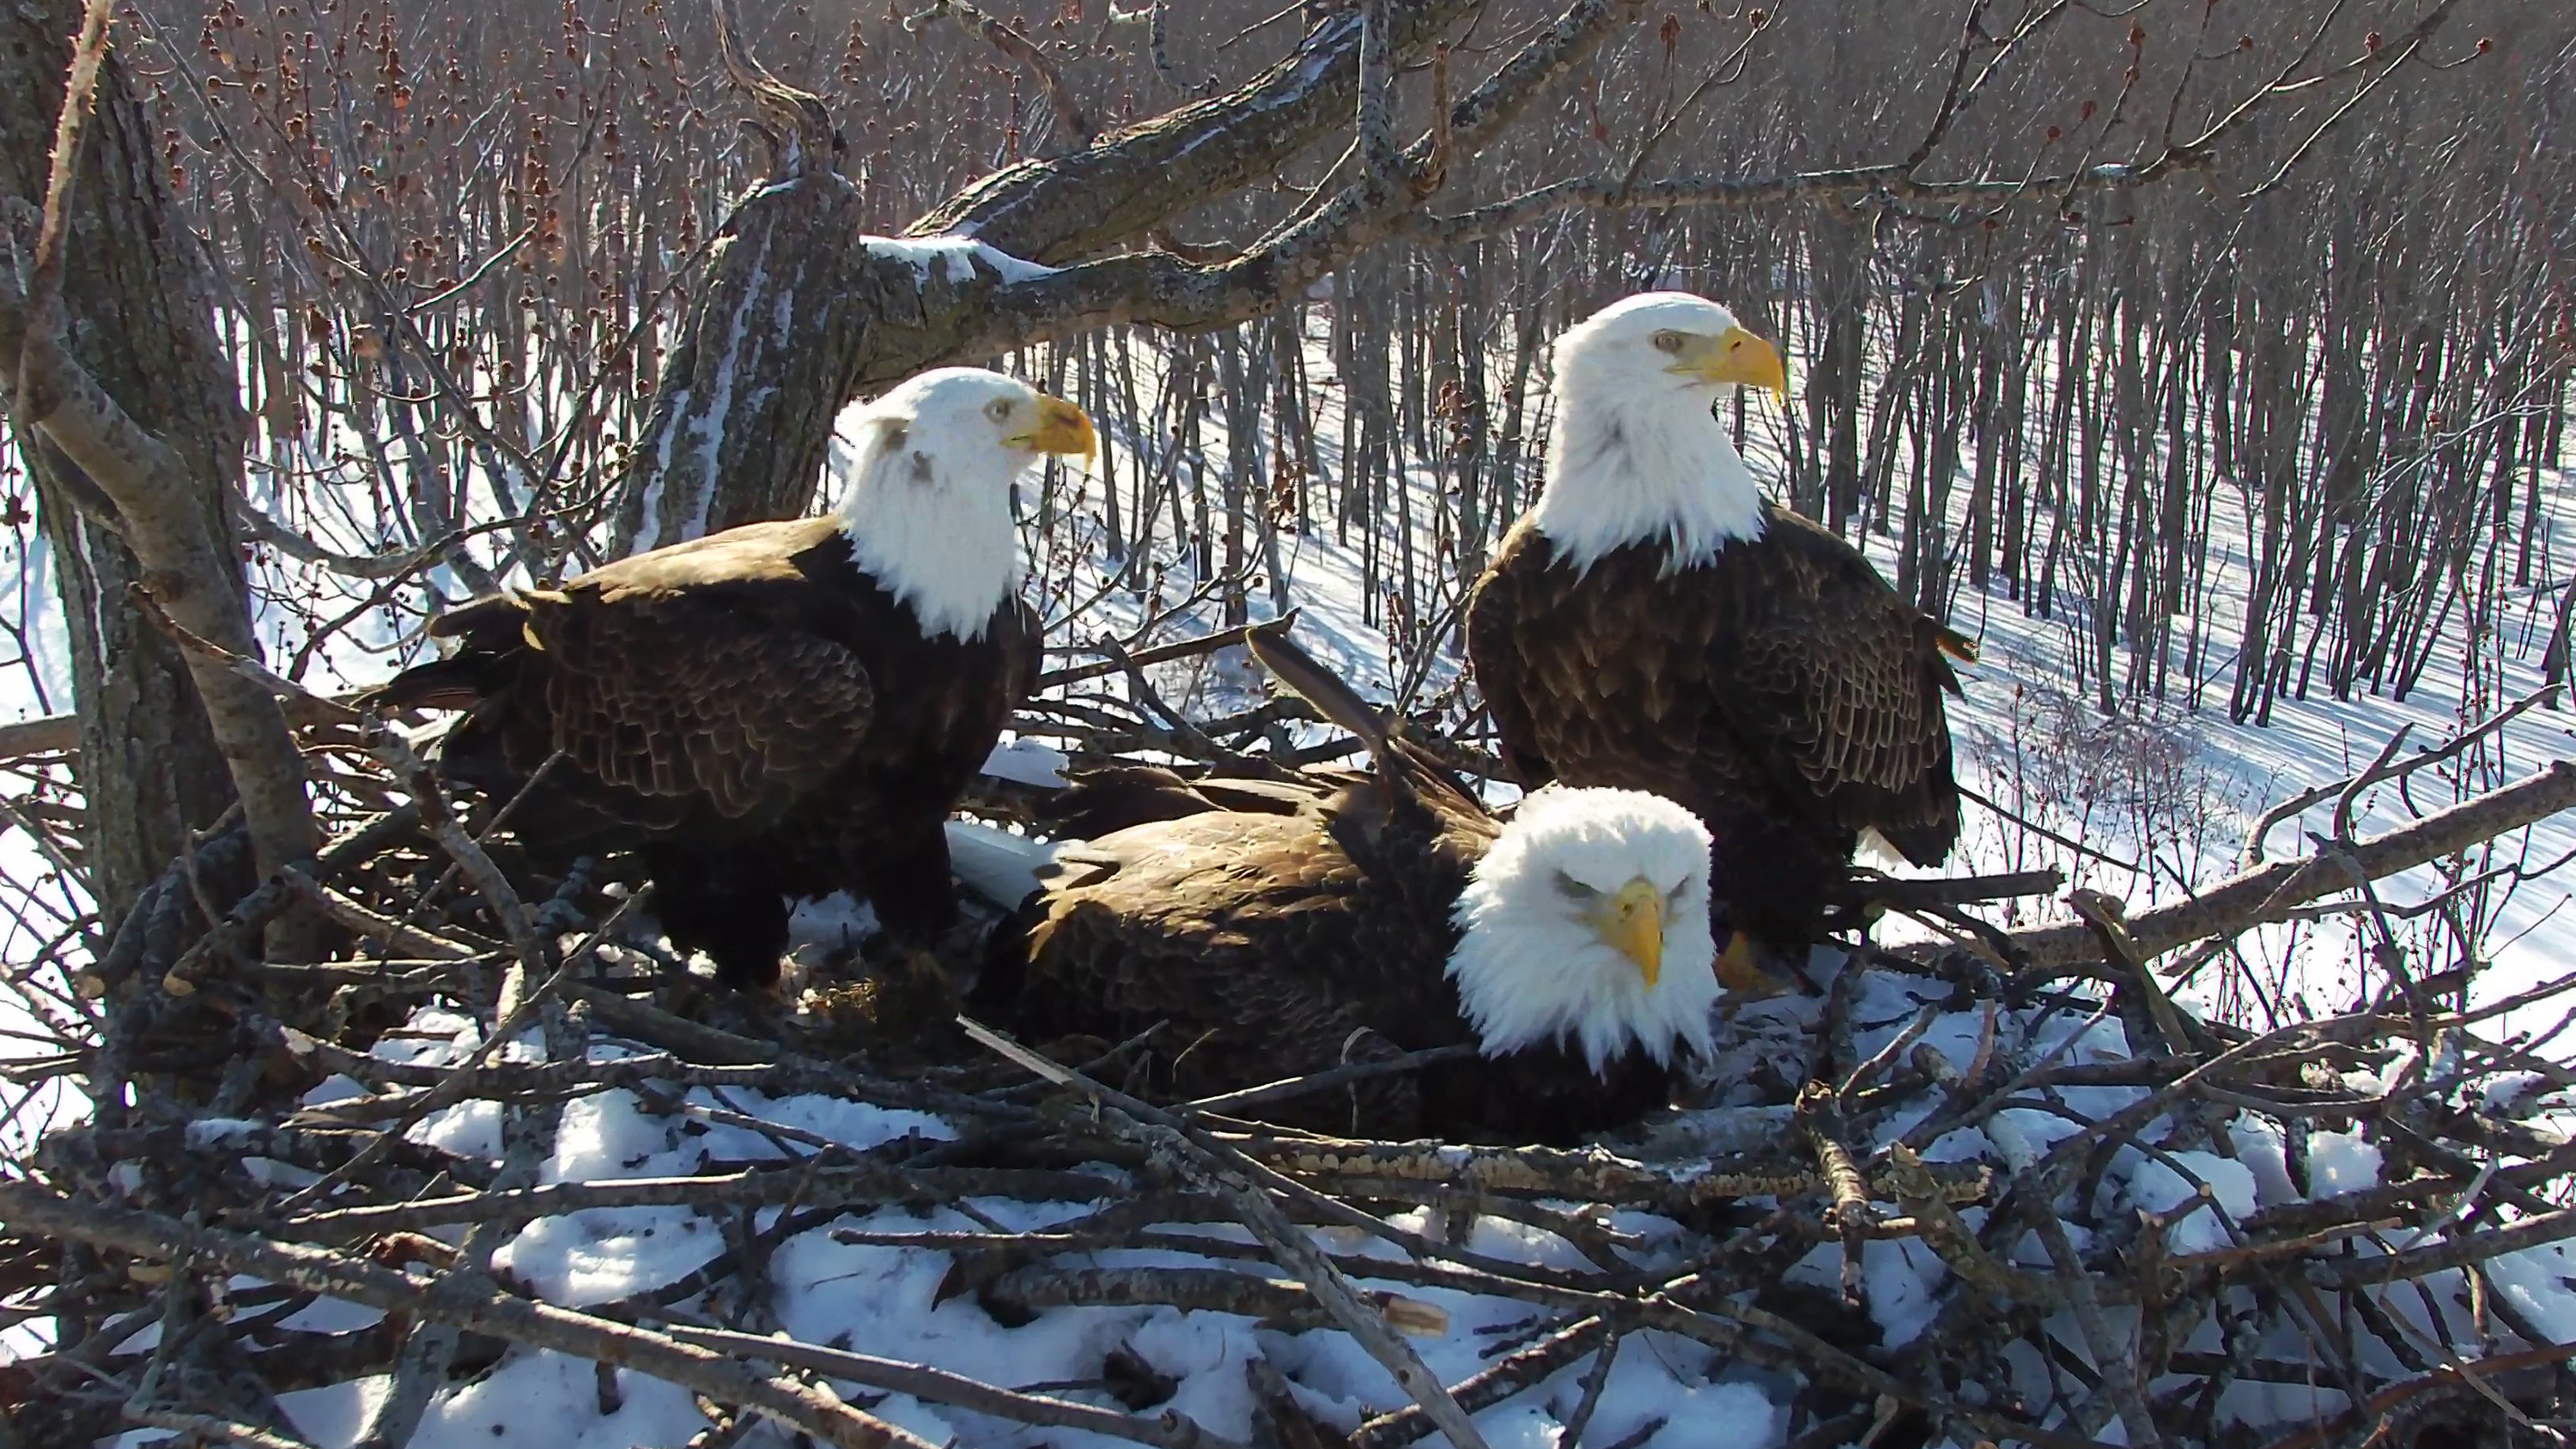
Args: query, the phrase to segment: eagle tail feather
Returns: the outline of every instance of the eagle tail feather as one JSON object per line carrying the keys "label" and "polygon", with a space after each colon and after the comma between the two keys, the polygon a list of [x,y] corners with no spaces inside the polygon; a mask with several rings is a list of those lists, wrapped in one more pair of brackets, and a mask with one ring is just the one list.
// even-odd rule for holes
{"label": "eagle tail feather", "polygon": [[360,709],[384,707],[432,710],[463,710],[472,708],[482,697],[484,682],[478,663],[458,656],[417,665],[360,696],[356,703]]}
{"label": "eagle tail feather", "polygon": [[1249,629],[1244,636],[1250,651],[1281,683],[1313,705],[1327,720],[1359,737],[1384,770],[1390,761],[1390,732],[1385,719],[1342,679],[1287,637],[1284,629]]}

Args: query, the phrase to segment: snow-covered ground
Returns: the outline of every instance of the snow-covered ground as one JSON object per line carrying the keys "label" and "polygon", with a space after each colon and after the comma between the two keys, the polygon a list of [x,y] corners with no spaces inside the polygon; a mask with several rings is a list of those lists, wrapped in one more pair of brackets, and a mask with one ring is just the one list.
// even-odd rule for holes
{"label": "snow-covered ground", "polygon": [[[2451,651],[2409,700],[2282,700],[2263,729],[2174,709],[2108,726],[2092,715],[2066,664],[2083,621],[2080,599],[2042,621],[1997,594],[1968,590],[1952,620],[1984,647],[1952,715],[1966,785],[2137,870],[2072,852],[2012,821],[1972,806],[1958,870],[2064,866],[2075,880],[2148,905],[2234,870],[2247,822],[2274,799],[2364,766],[2402,724],[2424,745],[2537,686],[2548,599],[2575,560],[2563,521],[2576,479],[2553,469],[2546,577],[2479,660]],[[1275,1332],[1234,1316],[1162,1308],[1058,1309],[1005,1329],[967,1297],[937,1300],[949,1255],[928,1249],[840,1243],[818,1230],[787,1241],[769,1268],[777,1325],[801,1339],[930,1364],[1007,1386],[1098,1380],[1104,1354],[1122,1345],[1180,1384],[1170,1405],[1231,1440],[1249,1433],[1245,1363],[1262,1356],[1286,1374],[1303,1406],[1338,1429],[1406,1402],[1384,1369],[1338,1332]],[[517,1351],[484,1377],[441,1393],[416,1449],[538,1442],[552,1449],[683,1444],[706,1423],[683,1392],[629,1373],[611,1413],[588,1363]],[[1787,1384],[1671,1335],[1640,1331],[1624,1338],[1586,1442],[1761,1449],[1783,1434]],[[502,1250],[497,1264],[554,1302],[595,1305],[673,1281],[722,1248],[715,1226],[682,1208],[583,1211],[528,1224]],[[545,1182],[687,1175],[712,1159],[765,1160],[786,1150],[776,1138],[659,1114],[619,1089],[568,1103]],[[1283,539],[1287,602],[1301,609],[1300,640],[1380,699],[1398,688],[1389,640],[1364,621],[1359,553],[1321,533]],[[2206,1180],[2230,1220],[2296,1197],[2274,1129],[2248,1116],[2230,1127],[2238,1157],[2179,1152],[2165,1164],[2125,1151],[2101,1183],[2108,1209],[2178,1210],[2193,1193],[2173,1163]],[[2478,997],[2491,1000],[2564,973],[2576,955],[2576,916],[2553,878],[2519,888],[2495,910]],[[2334,918],[2255,933],[2247,954],[2319,1013],[2348,1005],[2359,953],[2351,924]],[[939,1119],[837,1100],[694,1090],[690,1102],[767,1118],[854,1148],[955,1130]],[[1899,1348],[1923,1329],[1948,1272],[1916,1243],[1872,1242],[1863,1263],[1880,1348]],[[70,686],[43,548],[20,549],[33,669],[0,677],[0,717],[64,707]],[[1485,1366],[1527,1304],[1385,1282],[1449,1312],[1449,1331],[1414,1346],[1451,1383]],[[941,1445],[1109,1444],[1073,1430],[1028,1431],[963,1411],[844,1387],[853,1400]],[[1094,599],[1072,637],[1132,628],[1144,604],[1105,583],[1118,564],[1073,533],[1035,544],[1068,598]],[[2553,1245],[2501,1259],[2493,1282],[2561,1341],[2576,1340],[2576,1265]],[[1494,1449],[1555,1445],[1581,1396],[1586,1359],[1477,1420]],[[2232,656],[2249,552],[2242,514],[2223,496],[2215,511],[2208,658]],[[2117,1022],[2006,1017],[2013,1050],[2080,1063],[2125,1055]],[[1991,1130],[1951,1132],[1926,1153],[1933,1161],[2007,1160],[2075,1130],[2059,1116],[2014,1111]],[[381,678],[400,656],[401,626],[375,617],[317,656],[305,680],[322,689]],[[1237,657],[1165,667],[1164,697],[1199,714],[1243,704],[1260,686]],[[346,1444],[383,1380],[290,1394],[283,1402],[310,1443]],[[479,1042],[472,1020],[433,1010],[375,1049],[391,1061],[458,1062]],[[2341,1406],[2333,1390],[2246,1381],[2229,1390],[2228,1412],[2252,1422],[2305,1418]],[[2308,1196],[2348,1195],[2375,1182],[2378,1157],[2366,1140],[2317,1135]],[[2503,776],[2573,752],[2567,715],[2531,712],[2501,736]],[[417,1128],[420,1140],[485,1159],[500,1151],[494,1107],[455,1107]],[[1874,975],[1860,992],[1864,1057],[1917,1010],[1904,978]],[[1488,1217],[1474,1226],[1476,1250],[1546,1265],[1573,1248],[1535,1229]],[[1675,1223],[1637,1213],[1618,1221],[1641,1268],[1676,1263],[1688,1244]],[[969,1228],[967,1215],[945,1208],[849,1213],[837,1226],[891,1234]],[[976,1199],[973,1207],[1016,1231],[1075,1221],[1097,1205]],[[2456,1273],[2382,1299],[2385,1310],[2419,1329],[2461,1295]],[[2167,1229],[2171,1252],[2208,1251],[2231,1240],[2206,1207]],[[1982,1017],[1949,1013],[1924,1038],[1959,1062],[1971,1055]],[[1734,1028],[1795,1035],[1811,1002],[1750,1007]],[[2506,847],[2548,861],[2576,848],[2576,824],[2561,819]],[[2131,1104],[2142,1088],[2068,1089],[2065,1106],[2096,1118]],[[261,618],[261,635],[285,654],[302,642],[303,612],[276,606]],[[1756,475],[1775,476],[1780,414],[1759,412],[1752,442]],[[2386,790],[2362,801],[2365,832],[2402,823],[2408,804]],[[2428,867],[2383,887],[2396,903],[2433,895],[2444,882]],[[289,1326],[354,1327],[373,1315],[323,1303]],[[324,594],[316,577],[271,563],[282,598]],[[1794,1275],[1820,1284],[1837,1281],[1840,1250],[1828,1244]],[[1168,598],[1192,587],[1186,553],[1157,558]],[[1023,745],[995,763],[1015,775],[1045,766],[1044,751]],[[2330,806],[2273,836],[2275,853],[2294,849]],[[1095,1265],[1189,1262],[1177,1253],[1116,1253]],[[1374,1239],[1318,1234],[1339,1252],[1384,1252]],[[2023,1388],[2045,1398],[2052,1368],[2032,1359]],[[343,1077],[312,1094],[317,1107],[361,1090]],[[1214,620],[1203,607],[1158,637],[1183,637]],[[2427,778],[2413,803],[2448,803],[2451,785]],[[846,923],[829,908],[804,917],[809,936]],[[24,837],[10,835],[0,865],[32,863]],[[1915,1123],[1910,1108],[1875,1127],[1882,1143]],[[1408,480],[1426,519],[1433,480],[1419,469]],[[1223,433],[1211,429],[1204,466],[1224,467]],[[1316,431],[1337,436],[1338,388]],[[1444,659],[1426,695],[1456,676]],[[2214,1350],[2207,1326],[2186,1348]]]}
{"label": "snow-covered ground", "polygon": [[[1979,640],[1983,661],[1963,670],[1966,694],[1950,708],[1963,785],[2041,826],[2086,841],[2100,856],[2082,855],[1972,803],[1954,871],[2061,866],[2075,883],[2109,891],[2142,908],[2234,871],[2246,824],[2274,800],[2365,766],[2400,727],[2422,749],[2537,688],[2555,600],[2576,564],[2576,476],[2556,465],[2543,471],[2544,506],[2534,585],[2515,591],[2473,660],[2463,630],[2455,627],[2410,697],[2281,698],[2264,726],[2233,724],[2223,708],[2240,640],[2254,541],[2238,490],[2222,484],[2209,505],[2209,575],[2200,618],[2203,689],[2177,676],[2168,702],[2123,700],[2120,719],[2103,720],[2076,679],[2075,656],[2089,645],[2090,606],[2075,570],[2060,571],[2052,618],[2038,618],[1995,589],[1961,589],[1950,622]],[[1300,639],[1378,699],[1394,695],[1401,654],[1367,618],[1360,537],[1340,544],[1320,511],[1315,531],[1281,538],[1282,596],[1301,613]],[[1110,581],[1130,560],[1103,556],[1101,479],[1071,479],[1071,510],[1049,537],[1028,533],[1034,584],[1076,611],[1049,640],[1067,646],[1139,626],[1148,603]],[[28,667],[0,670],[0,720],[67,708],[72,686],[47,549],[31,524],[0,543],[21,573],[18,600],[0,605],[26,640]],[[2563,909],[2567,890],[2552,878],[2501,893],[2485,935],[2492,954],[2478,991],[2511,995],[2576,958],[2576,914]],[[264,553],[260,634],[279,664],[299,657],[317,618],[333,618],[375,586]],[[311,653],[298,678],[325,691],[373,683],[424,649],[416,611],[364,611]],[[2358,935],[2348,920],[2260,932],[2255,955],[2310,990],[2319,1009],[2350,991]],[[2564,710],[2540,709],[2501,732],[2482,779],[2418,778],[2410,795],[2419,810],[2500,783],[2576,746],[2576,725]],[[1254,703],[1263,684],[1237,651],[1159,671],[1166,699],[1185,710],[1216,713]],[[1333,466],[1344,396],[1320,315],[1310,320],[1307,367],[1321,404],[1310,424]],[[386,538],[276,492],[255,500],[349,553],[382,551]],[[1191,553],[1164,530],[1147,565],[1160,604],[1178,603],[1198,585]],[[1440,477],[1419,461],[1406,474],[1421,570],[1438,573],[1430,531]],[[1786,413],[1766,402],[1753,410],[1747,449],[1758,477],[1775,480]],[[2560,820],[2502,845],[2507,858],[2554,859],[2576,846],[2576,822]],[[1222,408],[1208,409],[1200,454],[1169,466],[1204,469],[1212,489],[1229,456]],[[1163,468],[1162,440],[1116,439],[1122,495],[1135,493],[1134,470]],[[987,249],[914,245],[905,254],[927,272],[991,262]],[[2407,819],[2408,803],[2386,789],[2363,801],[2361,829],[2386,829]],[[1157,642],[1215,625],[1213,603],[1162,614]],[[2272,833],[2273,854],[2297,846],[2332,810],[2327,804]],[[2430,866],[2394,884],[2397,901],[2433,894],[2443,884]],[[1433,697],[1464,669],[1453,652],[1436,661],[1418,698]],[[1872,534],[1862,541],[1892,577],[1900,539]],[[1949,539],[1964,539],[1965,479],[1953,488]],[[1138,385],[1150,399],[1163,374],[1147,346]],[[466,592],[446,569],[426,581],[449,600]],[[1460,592],[1460,580],[1437,579],[1426,613]],[[1254,618],[1275,613],[1268,588],[1250,590]],[[2033,525],[2035,550],[2055,523],[2044,515]],[[505,540],[492,536],[478,550],[491,563]],[[338,457],[367,456],[341,439]],[[13,832],[0,850],[26,850]]]}

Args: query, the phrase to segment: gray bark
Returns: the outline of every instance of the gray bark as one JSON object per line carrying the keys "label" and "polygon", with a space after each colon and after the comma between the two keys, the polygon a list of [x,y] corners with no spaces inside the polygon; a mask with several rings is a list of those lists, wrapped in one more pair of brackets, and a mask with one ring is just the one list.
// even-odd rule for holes
{"label": "gray bark", "polygon": [[[176,527],[196,530],[223,556],[236,610],[243,587],[224,514],[225,492],[238,473],[247,427],[229,366],[212,333],[210,291],[194,241],[176,224],[148,125],[110,57],[70,219],[64,281],[71,355],[136,421],[182,457],[194,486],[170,502]],[[62,452],[40,437],[26,448],[69,634],[82,739],[75,771],[85,797],[91,882],[104,919],[115,921],[180,852],[187,830],[211,824],[234,799],[230,773],[180,651],[126,602],[128,586],[144,582],[144,572],[120,536],[94,510],[107,505],[97,486]],[[0,85],[19,100],[0,108],[0,203],[31,217],[45,195],[65,74],[82,7],[67,0],[15,7],[1,20]]]}
{"label": "gray bark", "polygon": [[[663,375],[629,483],[614,550],[661,545],[755,520],[796,515],[812,497],[836,413],[852,399],[934,365],[987,361],[1004,348],[1124,319],[1201,328],[1260,316],[1343,254],[1389,233],[1415,198],[1359,187],[1305,226],[1221,267],[1188,267],[1167,253],[1125,255],[1019,287],[979,262],[971,278],[945,258],[925,266],[868,246],[857,190],[833,168],[830,132],[821,112],[738,56],[732,70],[781,129],[780,175],[737,208]],[[1146,235],[1183,212],[1267,175],[1348,115],[1357,93],[1358,16],[1323,16],[1288,56],[1234,90],[1103,137],[1077,153],[997,171],[912,226],[911,235],[967,234],[1015,258],[1061,265]],[[1608,31],[1602,6],[1578,5],[1571,19],[1525,49],[1529,64],[1463,101],[1453,114],[1470,129],[1497,127]],[[1389,5],[1390,48],[1408,56],[1469,6],[1458,0]]]}

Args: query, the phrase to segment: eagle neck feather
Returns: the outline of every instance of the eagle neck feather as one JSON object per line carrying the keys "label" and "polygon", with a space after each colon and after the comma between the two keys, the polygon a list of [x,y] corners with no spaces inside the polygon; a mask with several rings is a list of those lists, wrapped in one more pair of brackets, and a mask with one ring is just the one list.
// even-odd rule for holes
{"label": "eagle neck feather", "polygon": [[[940,465],[910,445],[901,430],[868,428],[843,474],[854,479],[836,511],[841,533],[849,540],[853,564],[874,578],[912,612],[928,636],[949,635],[962,642],[982,639],[1003,602],[1019,586],[1019,550],[1006,488],[930,477],[930,470]],[[832,449],[837,456],[847,444],[836,437]]]}
{"label": "eagle neck feather", "polygon": [[1762,497],[1750,470],[1720,423],[1696,396],[1651,395],[1614,401],[1569,397],[1549,448],[1546,484],[1531,520],[1580,575],[1616,549],[1639,544],[1659,544],[1668,550],[1663,574],[1707,564],[1730,542],[1759,538],[1765,529]]}

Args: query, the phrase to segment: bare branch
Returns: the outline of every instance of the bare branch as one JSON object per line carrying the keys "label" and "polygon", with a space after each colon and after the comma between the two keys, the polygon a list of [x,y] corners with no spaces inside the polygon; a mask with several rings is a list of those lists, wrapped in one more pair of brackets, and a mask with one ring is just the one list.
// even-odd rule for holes
{"label": "bare branch", "polygon": [[[2408,826],[2359,840],[2353,853],[2370,879],[2379,879],[2458,852],[2576,806],[2576,761],[2554,760],[2532,776],[2427,816]],[[2313,901],[2345,884],[2344,872],[2331,861],[2312,859],[2263,865],[2203,891],[2194,899],[2144,911],[2128,919],[2128,931],[2149,958],[2196,940],[2231,935],[2278,918],[2278,912]],[[2100,959],[2099,939],[2088,925],[2038,927],[2012,933],[2013,942],[2036,967],[2052,968]]]}
{"label": "bare branch", "polygon": [[18,1230],[108,1248],[154,1263],[182,1257],[231,1273],[254,1276],[382,1310],[443,1323],[593,1361],[620,1364],[729,1404],[750,1408],[841,1449],[931,1449],[919,1437],[792,1379],[762,1374],[721,1353],[677,1342],[666,1335],[538,1302],[513,1298],[459,1276],[428,1277],[315,1248],[197,1226],[162,1215],[71,1200],[26,1181],[0,1180],[0,1216]]}

